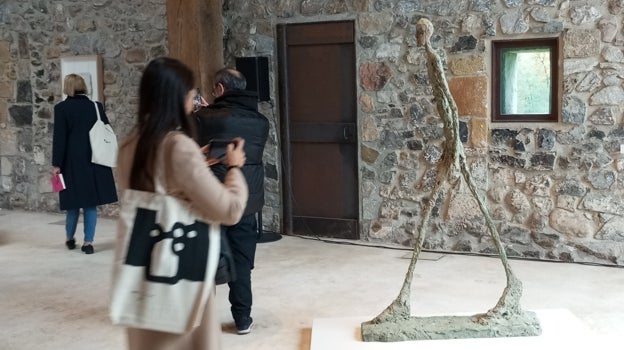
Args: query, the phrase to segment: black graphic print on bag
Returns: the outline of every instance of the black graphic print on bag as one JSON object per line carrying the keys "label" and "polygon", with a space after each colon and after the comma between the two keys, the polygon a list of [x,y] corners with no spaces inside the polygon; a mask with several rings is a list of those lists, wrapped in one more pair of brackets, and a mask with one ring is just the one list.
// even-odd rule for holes
{"label": "black graphic print on bag", "polygon": [[[138,208],[136,214],[125,263],[133,266],[146,267],[145,274],[147,280],[160,283],[175,284],[181,279],[193,281],[204,281],[205,276],[209,243],[208,228],[207,224],[197,221],[189,225],[185,225],[181,223],[175,223],[169,232],[164,232],[161,226],[156,223],[156,211],[142,208]],[[171,254],[167,258],[165,254]]]}

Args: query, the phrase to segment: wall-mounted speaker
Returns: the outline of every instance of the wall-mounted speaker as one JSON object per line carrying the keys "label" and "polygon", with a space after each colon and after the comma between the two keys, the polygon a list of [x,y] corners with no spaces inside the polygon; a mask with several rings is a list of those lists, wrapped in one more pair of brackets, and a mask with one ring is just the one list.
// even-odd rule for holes
{"label": "wall-mounted speaker", "polygon": [[236,69],[242,73],[245,77],[247,82],[246,90],[256,92],[258,96],[258,101],[270,101],[269,70],[268,57],[236,57]]}

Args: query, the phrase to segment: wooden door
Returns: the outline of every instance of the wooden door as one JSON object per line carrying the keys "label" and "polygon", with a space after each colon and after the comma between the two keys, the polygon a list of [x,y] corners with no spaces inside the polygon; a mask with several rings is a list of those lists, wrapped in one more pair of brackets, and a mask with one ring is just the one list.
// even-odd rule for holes
{"label": "wooden door", "polygon": [[281,128],[284,158],[283,162],[284,176],[283,180],[284,228],[287,233],[353,239],[358,239],[359,204],[358,177],[356,77],[354,31],[354,21],[278,25],[278,58]]}

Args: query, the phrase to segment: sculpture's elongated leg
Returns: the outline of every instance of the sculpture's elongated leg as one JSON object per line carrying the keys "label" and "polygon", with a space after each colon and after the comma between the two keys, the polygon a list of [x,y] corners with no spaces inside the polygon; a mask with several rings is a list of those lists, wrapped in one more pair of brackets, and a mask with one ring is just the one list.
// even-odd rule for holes
{"label": "sculpture's elongated leg", "polygon": [[418,231],[418,236],[414,246],[413,254],[401,289],[396,299],[379,315],[370,321],[370,323],[376,323],[385,322],[390,319],[401,318],[409,318],[411,311],[410,305],[411,287],[413,279],[413,275],[415,268],[426,234],[427,228],[432,211],[436,204],[440,196],[444,196],[445,192],[445,187],[449,187],[449,183],[446,181],[449,170],[448,168],[441,169],[437,175],[437,179],[431,197],[427,202],[424,209],[422,219]]}

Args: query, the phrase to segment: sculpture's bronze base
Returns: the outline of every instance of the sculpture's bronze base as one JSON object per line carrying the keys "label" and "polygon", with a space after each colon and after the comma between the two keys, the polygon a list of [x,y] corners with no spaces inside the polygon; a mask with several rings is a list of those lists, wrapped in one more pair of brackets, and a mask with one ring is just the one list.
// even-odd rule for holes
{"label": "sculpture's bronze base", "polygon": [[485,314],[480,314],[469,316],[443,316],[421,317],[410,317],[409,319],[397,320],[375,324],[370,322],[364,322],[361,326],[362,340],[369,342],[388,342],[418,340],[443,339],[481,338],[504,337],[535,336],[542,334],[540,324],[534,312],[525,312],[519,314],[500,316],[492,316]]}

